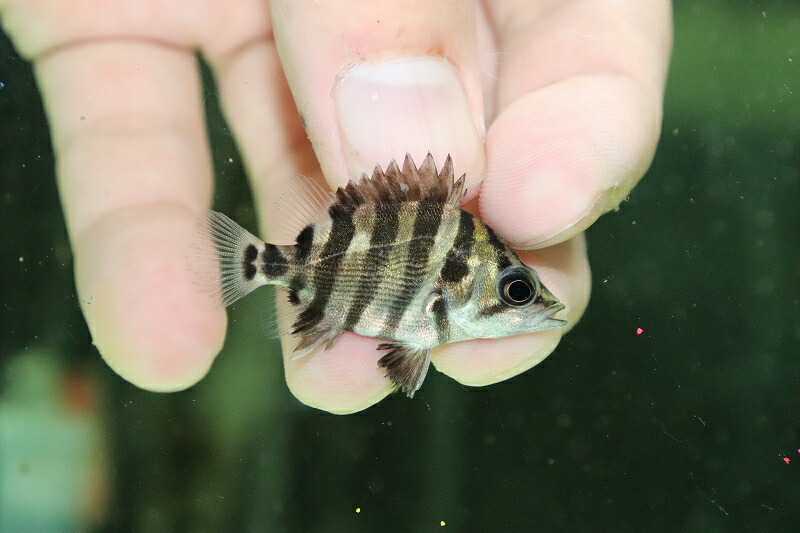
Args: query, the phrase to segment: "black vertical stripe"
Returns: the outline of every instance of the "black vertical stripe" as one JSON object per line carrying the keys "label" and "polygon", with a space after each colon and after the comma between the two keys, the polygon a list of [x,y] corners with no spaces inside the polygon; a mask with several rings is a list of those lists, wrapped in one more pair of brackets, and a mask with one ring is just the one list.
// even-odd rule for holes
{"label": "black vertical stripe", "polygon": [[446,344],[449,339],[449,321],[446,303],[443,296],[440,293],[431,304],[431,308],[430,309],[434,318],[434,324],[437,331],[438,341],[439,344]]}
{"label": "black vertical stripe", "polygon": [[313,241],[314,231],[314,225],[307,225],[298,235],[296,239],[296,259],[298,263],[303,264],[305,263],[310,253]]}
{"label": "black vertical stripe", "polygon": [[243,260],[243,269],[245,278],[249,281],[253,279],[257,273],[257,269],[254,263],[258,255],[258,251],[255,245],[250,244],[245,248]]}
{"label": "black vertical stripe", "polygon": [[492,316],[505,311],[509,309],[509,306],[501,302],[499,302],[494,304],[480,309],[478,314],[482,317],[487,317]]}
{"label": "black vertical stripe", "polygon": [[471,247],[474,240],[474,225],[473,216],[464,210],[460,210],[460,216],[458,228],[452,249],[448,253],[443,267],[440,273],[442,280],[449,283],[459,283],[469,272],[467,262],[471,251]]}
{"label": "black vertical stripe", "polygon": [[436,201],[420,201],[417,205],[415,220],[412,233],[412,238],[409,243],[407,263],[398,293],[390,304],[385,326],[381,336],[390,337],[398,327],[406,310],[417,292],[426,272],[430,252],[433,247],[441,225],[441,219],[445,203]]}
{"label": "black vertical stripe", "polygon": [[359,279],[357,290],[349,309],[345,322],[344,329],[351,330],[358,322],[364,312],[376,295],[381,282],[380,273],[390,256],[383,247],[394,243],[399,230],[399,205],[395,203],[381,203],[376,205],[375,221],[370,240],[370,245],[363,263],[363,271]]}
{"label": "black vertical stripe", "polygon": [[498,263],[498,267],[501,271],[508,267],[512,264],[507,254],[508,248],[490,227],[486,226],[486,228],[488,235],[488,241],[495,249]]}
{"label": "black vertical stripe", "polygon": [[355,232],[353,217],[355,206],[343,205],[338,202],[329,207],[328,212],[332,222],[328,238],[324,246],[319,263],[315,266],[313,275],[314,297],[306,309],[300,313],[294,325],[293,333],[300,333],[316,326],[322,320],[326,306],[331,296],[342,260]]}
{"label": "black vertical stripe", "polygon": [[263,263],[262,268],[264,273],[267,278],[276,278],[284,275],[288,269],[288,264],[286,259],[277,247],[276,245],[267,243],[263,255]]}
{"label": "black vertical stripe", "polygon": [[302,274],[298,274],[293,277],[290,282],[289,287],[289,302],[295,305],[299,305],[301,301],[299,293],[305,286],[305,278]]}

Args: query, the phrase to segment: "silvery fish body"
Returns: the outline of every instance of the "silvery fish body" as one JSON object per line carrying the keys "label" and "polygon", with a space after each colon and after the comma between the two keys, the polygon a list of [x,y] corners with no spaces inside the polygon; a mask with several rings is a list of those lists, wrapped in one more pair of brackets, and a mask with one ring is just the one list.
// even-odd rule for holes
{"label": "silvery fish body", "polygon": [[338,189],[316,221],[301,229],[293,245],[277,245],[263,242],[220,213],[209,211],[207,232],[218,254],[221,273],[218,280],[224,305],[229,305],[262,284],[285,286],[296,315],[291,332],[300,339],[294,355],[299,358],[322,346],[330,347],[344,331],[388,340],[377,348],[388,352],[378,361],[394,384],[411,397],[421,385],[430,363],[430,350],[437,345],[479,338],[496,338],[561,327],[565,322],[552,316],[565,307],[543,286],[534,270],[524,264],[491,228],[459,207],[464,194],[464,176],[455,181],[450,156],[439,173],[429,153],[419,169],[407,155],[402,170],[393,160],[385,172],[377,166],[372,176]]}

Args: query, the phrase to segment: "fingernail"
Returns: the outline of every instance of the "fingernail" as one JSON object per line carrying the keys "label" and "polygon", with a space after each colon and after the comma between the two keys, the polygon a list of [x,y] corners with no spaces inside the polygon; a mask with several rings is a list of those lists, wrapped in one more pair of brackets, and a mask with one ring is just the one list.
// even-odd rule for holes
{"label": "fingernail", "polygon": [[343,72],[335,91],[335,98],[342,141],[351,174],[355,176],[371,172],[377,163],[384,168],[393,158],[399,161],[409,152],[418,165],[429,151],[439,166],[448,154],[452,155],[456,173],[465,172],[476,181],[482,176],[485,165],[482,118],[472,117],[464,90],[454,67],[445,59],[433,57],[413,57],[380,62],[363,62]]}

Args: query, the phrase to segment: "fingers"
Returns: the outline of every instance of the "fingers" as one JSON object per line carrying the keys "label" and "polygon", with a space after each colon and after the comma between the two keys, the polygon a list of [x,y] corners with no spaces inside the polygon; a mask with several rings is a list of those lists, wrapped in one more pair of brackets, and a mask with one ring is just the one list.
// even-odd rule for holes
{"label": "fingers", "polygon": [[[259,23],[254,25],[252,16],[241,23],[249,28],[242,31],[242,41],[226,45],[203,48],[203,52],[214,70],[223,110],[233,131],[251,183],[264,238],[270,240],[277,234],[287,233],[280,228],[284,223],[274,208],[287,180],[295,180],[299,174],[307,176],[319,176],[318,166],[282,71],[276,50],[266,4],[262,4],[258,16]],[[293,241],[297,234],[288,236],[287,242]]]}
{"label": "fingers", "polygon": [[[292,360],[293,350],[299,340],[291,335],[282,335],[281,339],[287,384],[293,395],[304,404],[336,414],[348,414],[360,411],[378,402],[394,390],[384,368],[378,366],[378,361],[385,351],[378,352],[377,345],[384,341],[348,333],[344,333],[331,348],[314,352],[300,359]],[[280,294],[276,302],[281,318],[282,331],[290,331],[293,312],[289,303]]]}
{"label": "fingers", "polygon": [[187,388],[205,374],[222,343],[225,326],[224,312],[207,312],[202,297],[190,281],[186,246],[193,238],[197,214],[209,203],[211,176],[202,112],[200,85],[192,49],[201,10],[185,13],[176,3],[140,2],[122,12],[118,5],[95,1],[65,3],[55,1],[23,2],[8,0],[2,4],[3,22],[21,52],[32,58],[50,123],[57,164],[59,188],[75,260],[75,274],[79,300],[97,349],[115,371],[138,386],[159,391]]}
{"label": "fingers", "polygon": [[519,374],[538,364],[555,349],[563,333],[574,325],[582,315],[588,304],[591,284],[589,267],[584,239],[582,235],[571,240],[545,249],[520,253],[521,258],[535,269],[548,289],[557,296],[567,308],[556,316],[568,322],[565,330],[551,330],[497,339],[481,339],[440,346],[434,350],[432,361],[438,370],[466,385],[480,386],[498,382]]}
{"label": "fingers", "polygon": [[[444,345],[433,349],[432,361],[436,369],[465,385],[482,386],[502,381],[525,371],[539,363],[555,349],[563,333],[574,325],[584,313],[589,301],[591,282],[585,243],[582,235],[571,240],[546,249],[522,253],[520,257],[536,269],[543,282],[567,307],[557,316],[568,321],[566,328],[497,339],[481,339]],[[377,351],[377,345],[384,341],[346,333],[330,349],[317,352],[298,360],[291,360],[292,351],[298,340],[287,335],[282,338],[287,383],[295,396],[305,404],[337,414],[348,414],[362,410],[376,403],[393,391],[393,386],[385,375],[385,369],[378,366],[378,361],[385,352]],[[278,298],[278,308],[284,318],[291,314],[290,305],[282,298]],[[290,323],[284,320],[282,330],[289,330]]]}
{"label": "fingers", "polygon": [[[440,163],[451,153],[459,173],[466,171],[473,185],[484,174],[482,105],[476,58],[475,13],[454,2],[412,5],[402,2],[351,1],[346,3],[286,2],[271,2],[274,37],[297,110],[282,89],[256,89],[268,103],[268,115],[256,120],[244,116],[253,109],[231,97],[244,79],[259,79],[252,72],[264,74],[264,79],[277,79],[268,42],[261,51],[250,51],[252,58],[226,59],[220,85],[231,123],[253,124],[237,131],[252,172],[261,217],[268,229],[280,225],[279,214],[272,206],[277,192],[295,172],[320,176],[309,162],[315,160],[305,142],[306,131],[329,184],[335,187],[379,164],[385,167],[392,158],[402,159],[408,151],[420,162],[430,150]],[[345,333],[332,349],[290,361],[294,339],[283,337],[287,382],[294,395],[307,404],[339,414],[361,410],[380,400],[393,389],[377,362],[382,354],[375,349],[379,341]],[[269,64],[267,72],[256,64]],[[264,143],[264,137],[275,141]]]}
{"label": "fingers", "polygon": [[520,248],[541,247],[569,239],[589,226],[600,214],[617,206],[649,166],[660,131],[662,94],[671,40],[670,7],[666,0],[643,2],[615,2],[610,0],[563,1],[547,11],[532,9],[527,1],[492,3],[487,6],[498,31],[500,51],[497,96],[498,114],[487,134],[487,175],[481,190],[480,208],[483,219]]}
{"label": "fingers", "polygon": [[419,163],[429,150],[440,163],[451,153],[458,173],[466,172],[473,185],[482,176],[484,165],[482,145],[483,129],[482,102],[477,58],[476,15],[472,5],[454,1],[424,2],[350,0],[333,3],[279,0],[271,3],[275,39],[288,82],[325,176],[332,185],[344,184],[350,177],[371,171],[376,163],[385,167],[392,158],[401,160],[408,151]]}
{"label": "fingers", "polygon": [[201,110],[199,81],[192,52],[137,42],[101,42],[65,48],[45,56],[35,64],[52,130],[60,192],[75,257],[76,283],[80,302],[97,350],[117,373],[140,387],[158,391],[183,389],[204,376],[224,340],[225,314],[207,312],[196,288],[192,286],[187,265],[187,244],[192,241],[197,215],[209,201],[211,178]]}
{"label": "fingers", "polygon": [[[234,49],[219,48],[204,50],[215,71],[223,108],[236,137],[248,170],[264,237],[269,241],[286,232],[280,215],[301,199],[283,196],[288,182],[297,179],[298,174],[315,178],[323,183],[316,159],[282,73],[268,23]],[[362,410],[374,404],[391,392],[392,386],[376,363],[382,354],[375,349],[380,341],[345,333],[331,349],[318,351],[299,360],[291,360],[297,339],[285,333],[281,340],[287,384],[293,395],[306,405],[338,414],[346,414]],[[296,312],[279,292],[277,303],[281,332],[290,331]],[[276,203],[282,201],[290,204],[277,210]],[[290,242],[297,235],[292,235],[279,242]]]}

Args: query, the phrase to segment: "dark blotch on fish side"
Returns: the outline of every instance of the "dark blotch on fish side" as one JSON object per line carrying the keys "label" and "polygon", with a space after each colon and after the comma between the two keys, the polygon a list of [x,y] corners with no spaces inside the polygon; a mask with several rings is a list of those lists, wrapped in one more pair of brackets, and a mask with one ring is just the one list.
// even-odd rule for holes
{"label": "dark blotch on fish side", "polygon": [[448,254],[441,272],[442,281],[449,283],[458,283],[469,274],[469,268],[467,264],[467,258],[470,257],[472,244],[474,240],[474,224],[473,217],[465,211],[461,210],[458,230],[453,244],[453,248]]}
{"label": "dark blotch on fish side", "polygon": [[399,287],[390,303],[385,325],[381,335],[388,338],[393,336],[400,323],[418,288],[419,281],[424,274],[428,264],[429,255],[434,245],[436,236],[438,232],[444,207],[444,203],[424,200],[417,203],[417,211],[412,232],[412,236],[408,248],[407,260],[401,282]]}
{"label": "dark blotch on fish side", "polygon": [[254,262],[257,257],[258,253],[257,247],[251,244],[245,248],[243,261],[244,273],[245,278],[249,281],[253,279],[256,275],[257,269]]}
{"label": "dark blotch on fish side", "polygon": [[479,311],[479,315],[485,317],[492,316],[496,314],[500,313],[508,309],[507,305],[503,303],[497,303],[491,306],[483,308]]}
{"label": "dark blotch on fish side", "polygon": [[288,301],[293,305],[299,305],[300,303],[300,299],[298,293],[294,290],[290,288],[288,291]]}
{"label": "dark blotch on fish side", "polygon": [[466,277],[469,271],[468,266],[464,261],[457,257],[447,257],[444,265],[441,271],[441,276],[443,281],[449,283],[456,283],[460,281],[465,277]]}
{"label": "dark blotch on fish side", "polygon": [[311,330],[319,324],[324,317],[325,308],[332,293],[339,269],[345,253],[355,233],[355,227],[353,221],[354,206],[335,203],[329,207],[328,212],[332,222],[332,226],[321,254],[322,258],[313,276],[313,284],[315,288],[314,298],[306,309],[299,314],[294,326],[293,335]]}
{"label": "dark blotch on fish side", "polygon": [[438,340],[440,344],[446,344],[449,336],[449,321],[446,303],[441,293],[431,304],[431,310],[435,319],[435,326],[437,330]]}
{"label": "dark blotch on fish side", "polygon": [[504,243],[490,227],[486,226],[486,231],[487,229],[489,243],[495,248],[498,262],[498,270],[501,271],[510,266],[511,266],[511,262],[506,253],[506,247]]}
{"label": "dark blotch on fish side", "polygon": [[383,246],[394,242],[399,229],[399,217],[398,204],[389,202],[376,205],[376,221],[370,239],[370,245],[364,265],[364,270],[359,279],[359,285],[345,320],[345,329],[350,329],[357,324],[363,313],[372,301],[376,294],[382,280],[381,272],[390,257],[385,253]]}
{"label": "dark blotch on fish side", "polygon": [[301,291],[305,286],[305,279],[302,275],[298,275],[293,277],[290,283],[289,288],[289,293],[288,298],[290,303],[294,305],[299,305],[301,302],[299,295],[299,291]]}
{"label": "dark blotch on fish side", "polygon": [[296,247],[296,258],[299,263],[305,263],[310,253],[313,241],[314,231],[314,225],[307,225],[298,235],[296,239],[297,246]]}
{"label": "dark blotch on fish side", "polygon": [[288,269],[288,264],[286,259],[276,246],[268,243],[263,253],[263,273],[269,278],[279,277],[285,274]]}

